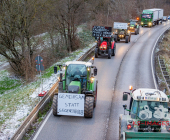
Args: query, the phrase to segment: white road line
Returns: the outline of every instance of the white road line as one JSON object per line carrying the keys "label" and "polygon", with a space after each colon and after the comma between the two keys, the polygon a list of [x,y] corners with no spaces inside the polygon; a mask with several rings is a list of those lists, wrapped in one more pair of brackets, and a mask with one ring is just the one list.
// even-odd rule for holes
{"label": "white road line", "polygon": [[167,29],[163,31],[157,39],[152,50],[151,57],[151,64],[152,74],[154,82],[155,88],[158,89],[155,76],[154,74],[153,63],[153,57],[154,51],[159,39],[168,28],[170,28],[169,26]]}
{"label": "white road line", "polygon": [[45,124],[51,115],[52,114],[52,110],[51,110],[48,115],[45,119],[40,127],[37,132],[33,139],[34,140],[36,140],[38,136],[43,128]]}

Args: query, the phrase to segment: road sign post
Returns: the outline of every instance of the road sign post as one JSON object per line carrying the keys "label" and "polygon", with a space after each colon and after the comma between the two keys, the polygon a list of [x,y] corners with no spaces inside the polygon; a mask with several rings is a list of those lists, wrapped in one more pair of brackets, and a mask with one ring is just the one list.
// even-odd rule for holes
{"label": "road sign post", "polygon": [[[44,84],[42,83],[41,71],[44,71],[43,58],[39,55],[35,58],[35,61],[38,64],[36,65],[36,71],[39,71],[40,72],[40,77],[41,77],[41,84]],[[43,93],[43,85],[42,85],[42,93],[40,93],[39,95],[41,94],[41,96],[38,97],[42,97],[42,93]],[[45,92],[44,92],[45,93]],[[45,95],[45,94],[44,94]]]}

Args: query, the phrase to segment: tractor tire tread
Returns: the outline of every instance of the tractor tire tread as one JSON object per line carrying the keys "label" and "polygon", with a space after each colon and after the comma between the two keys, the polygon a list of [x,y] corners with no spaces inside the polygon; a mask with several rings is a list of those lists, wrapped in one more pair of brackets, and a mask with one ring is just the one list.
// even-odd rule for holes
{"label": "tractor tire tread", "polygon": [[94,100],[94,97],[88,96],[87,96],[85,100],[84,111],[84,117],[87,118],[92,118],[93,116]]}
{"label": "tractor tire tread", "polygon": [[57,116],[57,112],[58,104],[58,95],[54,95],[53,100],[52,109],[53,107],[53,115],[56,116]]}

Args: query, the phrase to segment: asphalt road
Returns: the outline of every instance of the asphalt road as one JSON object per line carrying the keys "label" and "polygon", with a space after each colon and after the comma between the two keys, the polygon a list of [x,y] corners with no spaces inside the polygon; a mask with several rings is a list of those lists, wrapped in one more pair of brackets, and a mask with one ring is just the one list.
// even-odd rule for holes
{"label": "asphalt road", "polygon": [[57,117],[53,116],[51,111],[47,118],[42,125],[35,135],[34,139],[39,140],[105,140],[118,140],[118,124],[119,114],[123,114],[124,111],[122,105],[125,104],[129,105],[129,102],[122,102],[122,93],[128,90],[129,85],[133,85],[134,88],[143,88],[141,87],[150,88],[155,88],[152,75],[151,68],[151,55],[152,49],[159,35],[168,27],[170,22],[166,22],[161,25],[150,28],[140,28],[140,35],[131,35],[131,42],[127,44],[123,42],[116,44],[116,56],[108,60],[107,57],[103,57],[95,59],[94,65],[98,68],[98,75],[95,77],[99,80],[98,87],[97,107],[94,110],[94,114],[93,118],[89,119],[84,118],[80,117],[75,117],[65,116]]}

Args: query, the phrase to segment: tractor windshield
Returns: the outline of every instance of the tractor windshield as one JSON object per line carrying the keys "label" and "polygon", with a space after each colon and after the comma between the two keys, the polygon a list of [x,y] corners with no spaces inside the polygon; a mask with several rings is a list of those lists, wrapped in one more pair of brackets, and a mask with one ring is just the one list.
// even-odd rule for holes
{"label": "tractor windshield", "polygon": [[142,18],[152,19],[151,18],[151,14],[142,14]]}
{"label": "tractor windshield", "polygon": [[143,120],[157,120],[164,119],[168,118],[168,106],[167,102],[163,102],[149,101],[138,101],[134,100],[133,103],[131,110],[131,116],[132,118],[136,118],[136,117]]}
{"label": "tractor windshield", "polygon": [[66,85],[68,86],[71,82],[71,81],[75,80],[73,81],[80,81],[82,84],[82,80],[83,82],[86,78],[87,80],[87,70],[85,65],[83,64],[71,64],[67,67],[66,76]]}

